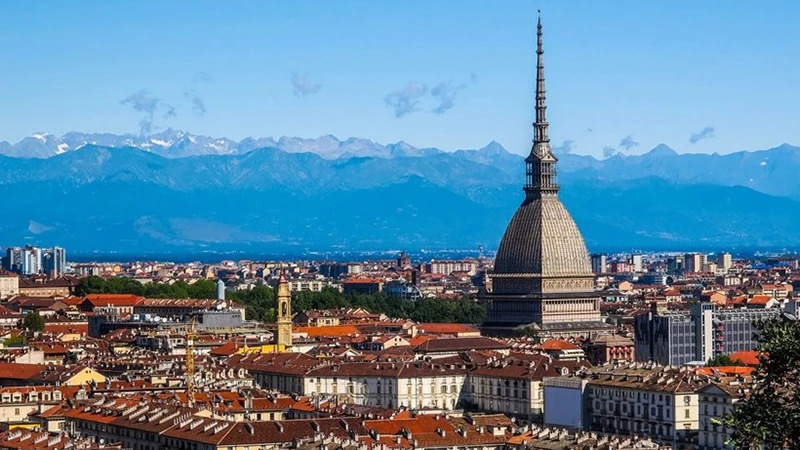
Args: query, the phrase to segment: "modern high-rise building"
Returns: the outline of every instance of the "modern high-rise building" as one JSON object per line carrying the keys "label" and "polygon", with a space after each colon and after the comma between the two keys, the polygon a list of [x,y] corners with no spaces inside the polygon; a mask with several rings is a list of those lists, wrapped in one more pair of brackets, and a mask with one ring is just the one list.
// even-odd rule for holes
{"label": "modern high-rise building", "polygon": [[217,300],[224,301],[225,299],[226,286],[224,281],[221,279],[217,281]]}
{"label": "modern high-rise building", "polygon": [[22,271],[23,249],[19,247],[9,247],[6,251],[6,256],[4,260],[5,265],[5,269],[9,271],[19,273]]}
{"label": "modern high-rise building", "polygon": [[43,253],[39,247],[27,246],[22,251],[22,264],[19,273],[23,275],[39,274],[42,270],[42,259]]}
{"label": "modern high-rise building", "polygon": [[537,28],[537,67],[534,136],[532,149],[526,160],[525,198],[508,225],[496,255],[491,292],[487,292],[482,299],[487,304],[487,320],[483,328],[487,333],[506,334],[518,327],[535,326],[542,335],[556,336],[577,335],[591,336],[609,329],[601,320],[599,309],[600,296],[595,287],[595,277],[583,238],[573,219],[558,197],[557,160],[549,144],[549,126],[546,116],[545,81],[543,57],[542,26],[540,19]]}
{"label": "modern high-rise building", "polygon": [[690,272],[694,273],[702,271],[702,259],[700,253],[688,253],[683,256],[684,264],[683,272]]}
{"label": "modern high-rise building", "polygon": [[680,311],[660,311],[654,310],[636,317],[634,321],[636,359],[640,361],[652,361],[665,365],[681,365],[691,362],[704,362],[720,354],[729,354],[739,351],[756,349],[753,322],[776,317],[781,313],[779,309],[719,309],[711,303],[695,303],[690,312]]}
{"label": "modern high-rise building", "polygon": [[684,260],[683,256],[672,256],[667,259],[667,271],[674,274],[682,272],[684,269]]}
{"label": "modern high-rise building", "polygon": [[633,254],[631,257],[631,263],[633,267],[634,272],[639,273],[643,272],[643,255],[639,254]]}
{"label": "modern high-rise building", "polygon": [[596,274],[600,274],[607,273],[607,257],[603,254],[598,254],[596,253],[591,255],[591,260],[592,272]]}
{"label": "modern high-rise building", "polygon": [[731,269],[732,265],[732,255],[729,253],[719,253],[717,257],[717,262],[718,268],[722,270],[726,273]]}
{"label": "modern high-rise building", "polygon": [[52,277],[58,277],[63,275],[66,271],[66,250],[60,247],[53,247],[53,248],[45,250],[42,259],[42,268],[44,273]]}

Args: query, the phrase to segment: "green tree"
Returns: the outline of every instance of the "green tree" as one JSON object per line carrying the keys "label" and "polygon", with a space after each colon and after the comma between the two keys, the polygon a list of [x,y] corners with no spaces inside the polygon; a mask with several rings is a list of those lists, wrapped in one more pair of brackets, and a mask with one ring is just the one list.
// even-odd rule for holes
{"label": "green tree", "polygon": [[388,296],[382,293],[371,295],[362,295],[356,294],[346,295],[335,289],[325,289],[320,292],[301,291],[295,294],[292,303],[294,312],[312,309],[347,308],[363,308],[374,313],[384,313],[390,317],[407,318],[420,322],[450,322],[480,324],[485,320],[486,312],[485,308],[469,298],[456,299],[424,298],[414,301]]}
{"label": "green tree", "polygon": [[760,365],[754,371],[756,382],[751,392],[723,421],[734,430],[731,444],[738,449],[800,449],[800,323],[781,319],[773,319],[756,324]]}
{"label": "green tree", "polygon": [[734,360],[727,354],[719,354],[712,358],[707,361],[706,365],[711,367],[736,366],[744,366],[745,364],[739,359]]}
{"label": "green tree", "polygon": [[15,346],[27,346],[27,339],[25,335],[20,334],[20,335],[15,336],[4,339],[3,343],[4,347]]}
{"label": "green tree", "polygon": [[39,332],[44,330],[45,323],[44,319],[38,312],[34,311],[29,311],[26,315],[23,321],[23,327],[29,331],[34,331]]}
{"label": "green tree", "polygon": [[201,299],[215,299],[217,286],[215,282],[211,280],[205,279],[201,279],[192,284],[188,285],[188,293],[190,298]]}
{"label": "green tree", "polygon": [[211,299],[216,298],[216,284],[210,280],[199,280],[191,285],[181,280],[171,283],[154,283],[143,284],[129,277],[114,277],[107,280],[97,276],[90,276],[79,280],[76,290],[76,295],[83,296],[90,294],[130,294],[152,298],[188,298]]}
{"label": "green tree", "polygon": [[[247,319],[269,322],[275,322],[274,310],[277,306],[273,290],[270,286],[261,284],[256,286],[251,289],[226,293],[226,298],[244,306]],[[270,309],[273,310],[270,316]]]}
{"label": "green tree", "polygon": [[89,294],[106,293],[106,282],[103,278],[96,276],[89,276],[84,278],[80,279],[75,289],[76,295],[81,296],[85,296]]}

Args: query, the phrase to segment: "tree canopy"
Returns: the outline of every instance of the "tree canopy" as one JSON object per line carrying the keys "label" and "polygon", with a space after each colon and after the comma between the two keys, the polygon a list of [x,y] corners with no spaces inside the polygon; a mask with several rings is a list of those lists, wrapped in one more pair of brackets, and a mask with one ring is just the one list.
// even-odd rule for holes
{"label": "tree canopy", "polygon": [[131,294],[151,298],[198,298],[211,299],[216,298],[216,284],[211,280],[202,279],[190,284],[180,280],[170,284],[154,282],[143,284],[129,277],[115,277],[107,279],[96,276],[91,276],[80,279],[76,287],[76,295],[83,296],[90,294]]}
{"label": "tree canopy", "polygon": [[[333,288],[327,288],[319,292],[303,291],[293,294],[292,307],[294,312],[313,309],[348,308],[362,308],[374,313],[384,313],[389,317],[407,318],[420,322],[449,322],[479,324],[484,321],[486,314],[484,307],[467,298],[455,299],[425,298],[413,301],[392,297],[382,293],[371,295],[354,294],[346,295]],[[111,278],[107,280],[96,276],[90,276],[80,280],[76,288],[76,294],[82,296],[94,293],[133,294],[151,298],[216,298],[216,284],[210,280],[200,280],[192,284],[178,281],[171,284],[159,283],[142,284],[132,278],[124,277]],[[264,284],[260,284],[248,290],[226,291],[226,298],[245,306],[247,319],[271,322],[275,322],[277,306],[273,287]]]}
{"label": "tree canopy", "polygon": [[800,323],[781,319],[773,319],[756,324],[760,365],[754,371],[756,382],[751,393],[741,402],[725,420],[726,424],[734,429],[731,445],[738,449],[800,449]]}
{"label": "tree canopy", "polygon": [[745,364],[741,360],[737,358],[736,360],[732,359],[730,355],[726,354],[719,354],[714,357],[709,359],[706,364],[707,366],[716,367],[744,366]]}
{"label": "tree canopy", "polygon": [[39,332],[44,330],[45,322],[44,318],[38,312],[34,311],[29,311],[26,315],[23,320],[23,327],[29,331],[34,331]]}
{"label": "tree canopy", "polygon": [[480,324],[485,320],[486,312],[484,307],[467,298],[454,299],[424,298],[412,301],[390,296],[380,293],[372,295],[354,294],[346,295],[334,289],[327,288],[320,292],[302,291],[297,293],[293,300],[293,310],[298,311],[313,309],[346,308],[362,308],[374,313],[384,313],[390,317],[407,318],[419,322],[447,322]]}

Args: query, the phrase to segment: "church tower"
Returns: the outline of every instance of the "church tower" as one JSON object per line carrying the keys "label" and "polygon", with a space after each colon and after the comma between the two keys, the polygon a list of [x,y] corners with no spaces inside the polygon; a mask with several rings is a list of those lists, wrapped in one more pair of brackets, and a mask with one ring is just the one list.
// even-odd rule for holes
{"label": "church tower", "polygon": [[280,275],[278,280],[277,289],[277,335],[275,341],[277,345],[278,351],[286,350],[292,346],[292,321],[291,298],[291,294],[284,269],[281,269]]}

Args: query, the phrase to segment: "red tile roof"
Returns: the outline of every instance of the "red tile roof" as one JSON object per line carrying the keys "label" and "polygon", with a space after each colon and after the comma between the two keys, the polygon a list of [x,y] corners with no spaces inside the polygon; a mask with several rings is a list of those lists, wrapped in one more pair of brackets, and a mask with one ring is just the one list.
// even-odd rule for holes
{"label": "red tile roof", "polygon": [[111,305],[118,306],[134,306],[145,299],[142,297],[130,294],[90,294],[85,297],[85,300],[90,302],[94,307]]}
{"label": "red tile roof", "polygon": [[294,327],[293,331],[297,333],[304,333],[311,337],[320,337],[343,336],[354,335],[359,333],[359,329],[352,325],[338,325],[336,326],[310,327]]}
{"label": "red tile roof", "polygon": [[755,295],[746,303],[756,305],[766,305],[771,299],[771,297],[767,295]]}
{"label": "red tile roof", "polygon": [[420,323],[417,328],[427,334],[447,334],[470,333],[475,333],[479,331],[470,325],[455,323]]}
{"label": "red tile roof", "polygon": [[76,322],[74,323],[45,323],[44,331],[49,333],[58,334],[70,334],[74,333],[81,334],[88,334],[88,322]]}
{"label": "red tile roof", "polygon": [[581,349],[576,345],[560,339],[549,339],[541,345],[542,349],[547,351],[564,350],[572,350]]}
{"label": "red tile roof", "polygon": [[32,379],[48,366],[41,364],[30,364],[4,363],[0,362],[0,379],[27,380]]}
{"label": "red tile roof", "polygon": [[740,360],[744,364],[748,366],[755,366],[759,365],[759,361],[758,357],[760,352],[753,350],[751,351],[743,351],[735,352],[730,355],[731,360],[735,361]]}

